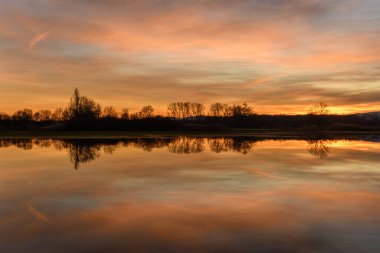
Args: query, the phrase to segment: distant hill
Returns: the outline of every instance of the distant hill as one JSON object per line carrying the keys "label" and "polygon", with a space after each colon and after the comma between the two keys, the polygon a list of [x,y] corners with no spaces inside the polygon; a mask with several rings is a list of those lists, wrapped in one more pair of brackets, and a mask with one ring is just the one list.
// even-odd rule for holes
{"label": "distant hill", "polygon": [[357,115],[366,119],[379,119],[380,117],[380,112],[367,112],[369,113],[364,113],[354,114]]}

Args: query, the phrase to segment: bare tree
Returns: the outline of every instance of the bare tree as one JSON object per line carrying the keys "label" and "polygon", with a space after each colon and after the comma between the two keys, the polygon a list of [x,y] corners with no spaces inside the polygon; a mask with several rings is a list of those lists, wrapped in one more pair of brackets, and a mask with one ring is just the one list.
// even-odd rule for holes
{"label": "bare tree", "polygon": [[323,102],[319,102],[321,103],[316,104],[310,108],[310,114],[313,115],[326,115],[330,113],[330,109],[329,111],[328,106],[326,103]]}
{"label": "bare tree", "polygon": [[105,106],[102,113],[102,117],[107,118],[117,118],[117,116],[118,116],[116,111],[113,106]]}
{"label": "bare tree", "polygon": [[244,116],[250,116],[254,114],[254,112],[253,107],[250,106],[246,103],[241,104],[243,105],[236,105],[228,106],[227,110],[226,108],[225,116],[235,117]]}
{"label": "bare tree", "polygon": [[192,116],[198,117],[204,115],[205,107],[203,104],[199,103],[191,103],[191,110]]}
{"label": "bare tree", "polygon": [[123,108],[121,114],[121,118],[125,120],[127,120],[129,117],[129,109],[127,108]]}
{"label": "bare tree", "polygon": [[73,120],[92,119],[96,119],[100,117],[101,113],[101,106],[92,99],[89,98],[84,96],[80,96],[79,90],[76,88],[72,97],[70,101],[70,103],[67,109],[67,112],[69,119]]}
{"label": "bare tree", "polygon": [[190,103],[188,102],[176,102],[174,103],[169,103],[167,111],[169,116],[177,118],[183,118],[187,117],[188,113],[190,109]]}
{"label": "bare tree", "polygon": [[153,116],[154,108],[152,106],[148,105],[143,107],[142,107],[141,111],[137,114],[139,114],[139,118],[151,118]]}
{"label": "bare tree", "polygon": [[210,105],[210,109],[209,110],[210,116],[214,116],[218,117],[225,116],[228,106],[227,104],[218,103],[214,103]]}
{"label": "bare tree", "polygon": [[63,118],[63,114],[64,110],[63,109],[59,107],[60,108],[55,109],[51,116],[51,119],[55,121],[59,121],[65,119]]}
{"label": "bare tree", "polygon": [[39,111],[34,113],[33,116],[33,120],[38,121],[48,121],[52,119],[51,115],[52,115],[51,111],[46,109],[42,109]]}
{"label": "bare tree", "polygon": [[167,108],[167,113],[169,117],[178,118],[180,118],[181,114],[180,116],[180,111],[178,105],[178,103],[170,103]]}
{"label": "bare tree", "polygon": [[205,109],[204,105],[199,103],[183,102],[177,102],[173,103],[169,103],[167,110],[168,116],[181,119],[189,117],[195,117],[202,116],[204,113]]}
{"label": "bare tree", "polygon": [[0,120],[8,120],[12,118],[8,115],[9,114],[4,113],[0,113]]}
{"label": "bare tree", "polygon": [[28,121],[32,120],[33,116],[33,111],[30,109],[24,109],[22,110],[16,111],[13,115],[13,119],[15,120],[19,120]]}
{"label": "bare tree", "polygon": [[183,106],[182,108],[182,112],[183,118],[186,118],[191,116],[191,103],[189,102],[185,102],[181,105]]}

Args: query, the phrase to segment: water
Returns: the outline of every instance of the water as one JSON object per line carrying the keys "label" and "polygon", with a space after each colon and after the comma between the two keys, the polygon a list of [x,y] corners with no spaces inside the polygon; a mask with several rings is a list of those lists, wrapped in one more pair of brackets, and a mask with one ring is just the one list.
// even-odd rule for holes
{"label": "water", "polygon": [[240,138],[193,138],[180,137],[153,139],[149,138],[113,139],[69,139],[65,140],[17,139],[0,139],[0,252],[14,253],[23,252],[193,252],[338,252],[351,253],[380,252],[380,142],[376,142],[376,137],[349,138],[345,140],[312,138],[308,140],[283,138],[270,139]]}

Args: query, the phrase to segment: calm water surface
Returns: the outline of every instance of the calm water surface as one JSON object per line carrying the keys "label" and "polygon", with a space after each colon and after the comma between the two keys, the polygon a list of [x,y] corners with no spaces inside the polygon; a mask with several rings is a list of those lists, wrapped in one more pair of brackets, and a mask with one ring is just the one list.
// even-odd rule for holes
{"label": "calm water surface", "polygon": [[34,139],[0,140],[0,252],[177,252],[307,252],[380,253],[380,142],[361,139],[351,140],[263,140],[239,138],[180,138],[140,138],[117,140],[48,140]]}

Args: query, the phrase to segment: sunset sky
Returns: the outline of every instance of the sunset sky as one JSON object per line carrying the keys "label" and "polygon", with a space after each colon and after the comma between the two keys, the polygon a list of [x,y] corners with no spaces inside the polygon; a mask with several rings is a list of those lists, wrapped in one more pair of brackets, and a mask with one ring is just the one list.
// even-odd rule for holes
{"label": "sunset sky", "polygon": [[333,113],[380,111],[380,0],[176,0],[0,0],[0,112],[12,113],[17,109],[28,108],[37,109],[46,108],[50,109],[66,106],[74,88],[78,87],[84,95],[92,97],[103,105],[113,105],[119,110],[125,106],[134,111],[147,104],[153,105],[159,113],[165,113],[167,103],[179,101],[201,102],[207,105],[214,102],[237,103],[248,102],[258,113],[305,113],[311,105],[322,101],[330,105]]}

